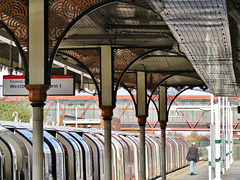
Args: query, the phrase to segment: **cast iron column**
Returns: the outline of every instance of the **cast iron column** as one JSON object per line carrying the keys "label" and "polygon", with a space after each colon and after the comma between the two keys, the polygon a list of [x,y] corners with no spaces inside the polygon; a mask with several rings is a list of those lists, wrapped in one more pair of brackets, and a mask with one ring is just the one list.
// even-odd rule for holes
{"label": "cast iron column", "polygon": [[43,118],[44,120],[43,113],[43,107],[44,107],[47,95],[46,93],[47,89],[48,91],[49,85],[27,85],[25,86],[29,91],[29,99],[32,103],[31,104],[33,111],[32,109],[33,129],[33,144],[32,165],[32,179],[37,180],[42,180],[43,178],[43,158],[44,160],[43,151]]}
{"label": "cast iron column", "polygon": [[167,124],[168,119],[167,106],[167,96],[166,87],[164,86],[160,86],[159,89],[159,119],[161,130],[161,146],[162,152],[161,156],[162,160],[162,180],[166,180],[166,136],[165,132]]}
{"label": "cast iron column", "polygon": [[140,161],[140,176],[141,180],[145,180],[146,178],[146,164],[145,153],[146,155],[145,146],[145,132],[146,116],[144,115],[139,115],[137,116],[140,129],[140,159],[139,157]]}
{"label": "cast iron column", "polygon": [[103,121],[104,119],[104,142],[105,160],[105,179],[112,179],[112,171],[111,154],[111,122],[113,114],[113,111],[114,107],[112,106],[101,106]]}
{"label": "cast iron column", "polygon": [[44,73],[48,70],[47,64],[48,60],[48,49],[47,44],[48,38],[48,34],[46,30],[48,25],[47,18],[48,7],[45,0],[30,0],[28,4],[28,40],[28,60],[29,84],[25,86],[29,92],[29,99],[32,103],[33,111],[32,119],[33,117],[33,152],[32,161],[33,159],[32,168],[32,179],[36,180],[40,180],[44,179],[43,176],[43,114],[43,107],[47,96],[46,92],[50,86],[45,84],[46,79],[48,74]]}
{"label": "cast iron column", "polygon": [[[145,155],[146,157],[145,148],[145,127],[147,115],[147,108],[146,89],[146,73],[141,71],[142,72],[137,72],[137,116],[140,129],[140,158],[139,156],[140,162],[140,178],[141,180],[145,180],[146,178],[146,160]],[[143,69],[144,71],[144,67],[142,67]]]}
{"label": "cast iron column", "polygon": [[112,54],[112,50],[111,46],[102,46],[101,49],[101,98],[100,107],[102,111],[102,115],[104,122],[104,139],[105,163],[104,174],[105,180],[111,180],[112,178],[112,172],[111,151],[111,121],[112,119],[114,106],[113,105],[113,67]]}

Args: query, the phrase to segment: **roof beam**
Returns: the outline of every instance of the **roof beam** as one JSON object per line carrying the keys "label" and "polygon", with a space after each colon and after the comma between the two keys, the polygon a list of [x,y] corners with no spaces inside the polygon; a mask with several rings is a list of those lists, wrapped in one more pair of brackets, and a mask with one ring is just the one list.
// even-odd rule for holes
{"label": "roof beam", "polygon": [[69,38],[64,39],[64,41],[69,40],[73,40],[75,41],[85,39],[83,40],[95,39],[93,40],[100,39],[115,39],[117,38],[118,40],[123,39],[133,39],[137,38],[146,39],[157,39],[161,38],[162,39],[164,38],[169,39],[169,37],[168,36],[163,34],[159,34],[159,32],[151,33],[141,32],[143,33],[133,34],[100,34],[95,34],[73,35],[67,37]]}

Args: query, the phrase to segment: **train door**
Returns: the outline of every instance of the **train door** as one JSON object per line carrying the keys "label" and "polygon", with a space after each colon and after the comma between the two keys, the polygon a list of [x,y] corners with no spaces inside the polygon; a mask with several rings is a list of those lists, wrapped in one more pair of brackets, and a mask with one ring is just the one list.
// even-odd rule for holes
{"label": "train door", "polygon": [[92,155],[93,157],[91,147],[89,145],[80,135],[74,132],[69,132],[70,135],[74,137],[76,141],[78,141],[81,146],[83,150],[83,160],[84,166],[83,164],[84,178],[87,180],[92,180],[93,178],[93,170]]}

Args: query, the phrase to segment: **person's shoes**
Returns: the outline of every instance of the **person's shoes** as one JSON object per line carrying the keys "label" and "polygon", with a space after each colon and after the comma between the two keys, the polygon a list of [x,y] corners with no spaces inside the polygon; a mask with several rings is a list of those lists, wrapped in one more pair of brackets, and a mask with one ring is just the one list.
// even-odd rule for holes
{"label": "person's shoes", "polygon": [[191,171],[191,175],[194,175],[193,171],[192,173]]}

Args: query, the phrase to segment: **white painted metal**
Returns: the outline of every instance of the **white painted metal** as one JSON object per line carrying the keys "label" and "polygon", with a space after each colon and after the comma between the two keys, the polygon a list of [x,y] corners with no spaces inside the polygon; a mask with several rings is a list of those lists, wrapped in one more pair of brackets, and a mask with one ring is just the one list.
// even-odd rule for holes
{"label": "white painted metal", "polygon": [[162,150],[161,151],[162,155],[161,153],[162,161],[162,180],[166,180],[167,179],[166,176],[166,133],[165,129],[161,129],[161,143],[162,147],[161,145]]}
{"label": "white painted metal", "polygon": [[14,121],[17,122],[18,122],[18,114],[15,110],[12,114],[13,118],[14,116]]}
{"label": "white painted metal", "polygon": [[[112,64],[112,59],[111,46],[101,46],[101,96],[102,100],[101,102],[101,106],[112,106],[113,104],[113,88],[112,77],[113,73]],[[105,179],[107,180],[111,180],[112,178],[112,169],[111,154],[112,156],[111,149],[111,119],[104,119],[104,140],[105,160]]]}
{"label": "white painted metal", "polygon": [[64,127],[66,125],[73,124],[77,124],[75,123],[80,124],[82,125],[83,124],[96,125],[100,125],[101,119],[77,119],[77,123],[76,120],[63,120]]}
{"label": "white painted metal", "polygon": [[208,154],[208,162],[209,160],[208,169],[209,173],[207,174],[209,174],[209,178],[207,179],[211,180],[212,178],[212,173],[211,160],[211,146],[207,146]]}
{"label": "white painted metal", "polygon": [[28,34],[29,38],[29,47],[28,51],[29,55],[29,84],[44,84],[44,74],[45,70],[44,66],[45,56],[45,25],[46,23],[44,22],[45,18],[44,11],[45,13],[44,6],[45,1],[43,0],[32,0],[30,1],[29,2],[29,32]]}
{"label": "white painted metal", "polygon": [[111,120],[104,120],[104,139],[105,143],[104,141],[105,158],[105,164],[104,162],[105,168],[104,167],[105,173],[104,171],[105,178],[107,180],[111,180],[112,178],[112,171],[111,154],[112,154],[111,151]]}
{"label": "white painted metal", "polygon": [[[145,72],[137,72],[137,115],[141,115],[145,116],[147,115],[146,106],[146,80],[145,76],[146,76]],[[140,124],[140,162],[140,175],[142,180],[145,180],[146,178],[146,157],[145,144],[145,124]]]}
{"label": "white painted metal", "polygon": [[[159,89],[159,121],[166,122],[167,122],[168,118],[167,113],[167,90],[165,86],[160,86]],[[161,164],[162,172],[162,180],[166,180],[166,134],[165,129],[161,129],[161,144],[162,144],[161,148],[162,166]]]}
{"label": "white painted metal", "polygon": [[[216,104],[214,108],[215,108],[215,180],[220,180],[221,178],[221,173],[220,171],[221,169],[220,162],[221,164],[220,159],[220,141],[219,143],[220,139],[220,118],[219,114],[220,110],[219,108],[219,104]],[[220,102],[220,98],[218,96],[218,103]]]}
{"label": "white painted metal", "polygon": [[228,169],[230,169],[230,132],[231,134],[230,125],[230,103],[228,100]]}
{"label": "white painted metal", "polygon": [[228,97],[226,97],[226,169],[227,171],[230,167],[229,160],[229,108]]}
{"label": "white painted metal", "polygon": [[233,111],[231,105],[230,107],[230,164],[234,163],[233,162]]}
{"label": "white painted metal", "polygon": [[77,128],[77,120],[78,122],[77,118],[78,120],[77,115],[77,104],[75,107],[75,125]]}
{"label": "white painted metal", "polygon": [[140,172],[141,180],[145,180],[146,178],[146,158],[145,143],[145,126],[140,126],[140,158],[139,156],[140,162]]}
{"label": "white painted metal", "polygon": [[34,107],[32,108],[33,126],[33,149],[32,162],[33,166],[32,173],[32,179],[37,180],[42,180],[44,179],[43,172],[43,132],[43,107]]}
{"label": "white painted metal", "polygon": [[137,115],[146,115],[146,85],[145,76],[145,72],[137,72]]}
{"label": "white painted metal", "polygon": [[101,46],[101,88],[102,102],[102,106],[112,106],[112,92],[113,88],[112,79],[112,61],[111,46]]}
{"label": "white painted metal", "polygon": [[[28,45],[29,65],[29,83],[30,85],[34,84],[38,84],[42,85],[44,84],[45,60],[45,24],[48,25],[44,22],[45,20],[45,11],[44,7],[45,0],[31,0],[28,5],[29,9],[29,13],[28,17],[29,17],[28,39],[29,47]],[[32,169],[32,179],[36,180],[40,180],[44,179],[43,172],[43,107],[32,107],[33,127],[33,142]]]}
{"label": "white painted metal", "polygon": [[57,115],[57,125],[59,125],[60,121],[60,111],[59,107],[60,105],[58,100],[57,103],[57,113],[56,111]]}
{"label": "white painted metal", "polygon": [[222,172],[224,175],[225,171],[225,158],[226,160],[225,156],[225,152],[226,152],[225,148],[226,144],[225,139],[225,103],[224,99],[226,98],[222,97]]}
{"label": "white painted metal", "polygon": [[163,121],[167,121],[167,96],[166,87],[164,86],[160,86],[159,89],[159,97],[160,95],[159,104],[159,114],[160,112],[159,116],[161,118],[158,120]]}
{"label": "white painted metal", "polygon": [[211,118],[210,133],[210,143],[211,149],[210,147],[211,151],[211,178],[214,179],[215,175],[215,155],[214,157],[215,153],[215,132],[214,117],[214,98],[212,94],[211,95]]}

